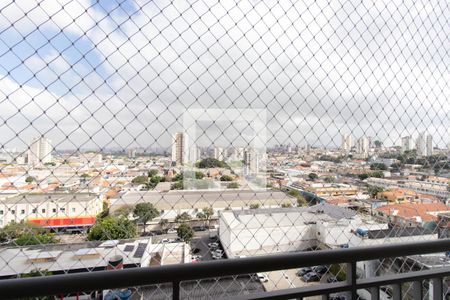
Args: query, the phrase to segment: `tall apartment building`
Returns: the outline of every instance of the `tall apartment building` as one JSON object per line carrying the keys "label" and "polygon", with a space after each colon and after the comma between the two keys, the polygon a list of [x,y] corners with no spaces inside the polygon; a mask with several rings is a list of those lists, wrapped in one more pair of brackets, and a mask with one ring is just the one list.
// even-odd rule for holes
{"label": "tall apartment building", "polygon": [[430,156],[433,155],[433,139],[432,135],[427,135],[426,140],[426,156]]}
{"label": "tall apartment building", "polygon": [[426,155],[426,145],[425,136],[425,132],[422,132],[421,134],[420,132],[416,140],[416,146],[417,154],[418,156],[422,156]]}
{"label": "tall apartment building", "polygon": [[177,163],[175,164],[179,165],[183,165],[188,162],[188,139],[187,135],[181,132],[180,132],[173,134],[172,141],[172,161]]}
{"label": "tall apartment building", "polygon": [[342,134],[341,149],[342,151],[346,152],[350,152],[350,151],[352,147],[352,138],[350,134]]}
{"label": "tall apartment building", "polygon": [[356,146],[357,153],[361,155],[362,156],[367,157],[369,153],[370,148],[370,144],[369,139],[365,137],[362,137],[358,139]]}
{"label": "tall apartment building", "polygon": [[413,141],[412,136],[405,136],[404,138],[403,136],[401,142],[402,152],[409,151],[413,149]]}
{"label": "tall apartment building", "polygon": [[259,174],[259,171],[260,157],[258,152],[254,150],[250,149],[246,149],[244,152],[244,160],[245,174],[247,175],[251,174],[255,175]]}
{"label": "tall apartment building", "polygon": [[214,158],[221,161],[225,160],[226,156],[226,149],[225,149],[221,147],[216,147],[218,146],[214,147]]}
{"label": "tall apartment building", "polygon": [[229,159],[232,161],[240,161],[244,160],[244,155],[245,149],[241,147],[236,147],[238,148],[231,148],[229,152],[230,154]]}
{"label": "tall apartment building", "polygon": [[52,148],[51,141],[44,137],[38,137],[33,139],[29,147],[28,152],[28,165],[33,166],[37,166],[52,162]]}

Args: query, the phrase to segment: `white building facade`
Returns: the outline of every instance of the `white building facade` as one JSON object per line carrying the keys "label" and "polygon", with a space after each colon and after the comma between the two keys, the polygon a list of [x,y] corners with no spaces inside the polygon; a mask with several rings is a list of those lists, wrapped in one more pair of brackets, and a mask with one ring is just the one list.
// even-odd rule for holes
{"label": "white building facade", "polygon": [[52,148],[51,141],[44,137],[38,137],[33,140],[29,147],[28,152],[28,165],[33,166],[40,166],[44,164],[52,162]]}

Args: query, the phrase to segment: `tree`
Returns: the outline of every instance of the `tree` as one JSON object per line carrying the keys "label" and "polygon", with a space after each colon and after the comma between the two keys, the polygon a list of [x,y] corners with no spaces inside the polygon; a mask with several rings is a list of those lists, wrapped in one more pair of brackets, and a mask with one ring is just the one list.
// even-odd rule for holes
{"label": "tree", "polygon": [[137,216],[137,222],[142,223],[144,226],[143,230],[145,234],[145,232],[147,223],[160,215],[160,212],[155,208],[153,204],[149,203],[137,203],[135,207],[133,213],[136,218]]}
{"label": "tree", "polygon": [[299,195],[301,196],[297,197],[297,203],[298,207],[305,206],[307,206],[308,202],[307,201],[304,197],[303,195]]}
{"label": "tree", "polygon": [[184,223],[189,221],[193,218],[186,212],[182,212],[184,213],[179,214],[176,216],[174,221],[177,223]]}
{"label": "tree", "polygon": [[81,178],[86,179],[91,177],[88,173],[84,173],[80,175]]}
{"label": "tree", "polygon": [[288,194],[289,195],[296,198],[297,200],[297,204],[299,207],[302,206],[306,206],[307,204],[307,202],[303,195],[297,190],[292,189],[292,190],[289,191]]}
{"label": "tree", "polygon": [[150,178],[157,175],[159,173],[158,170],[154,169],[150,169],[147,174],[148,177]]}
{"label": "tree", "polygon": [[375,139],[374,144],[376,148],[381,148],[383,143],[381,141],[377,140],[376,141]]}
{"label": "tree", "polygon": [[288,202],[284,202],[286,203],[282,203],[281,206],[283,208],[288,208],[292,207],[292,204]]}
{"label": "tree", "polygon": [[36,181],[34,177],[30,176],[28,176],[27,178],[26,176],[25,182],[29,184]]}
{"label": "tree", "polygon": [[12,242],[19,246],[31,245],[46,244],[53,244],[59,242],[55,234],[51,233],[45,228],[34,224],[23,222],[17,223],[13,221],[0,230],[0,242]]}
{"label": "tree", "polygon": [[233,181],[233,177],[228,175],[223,175],[220,177],[220,181],[229,181],[227,182]]}
{"label": "tree", "polygon": [[309,173],[308,176],[309,179],[313,181],[317,179],[318,179],[318,175],[315,173]]}
{"label": "tree", "polygon": [[184,187],[183,182],[184,181],[177,181],[171,185],[171,190],[183,190]]}
{"label": "tree", "polygon": [[202,210],[202,212],[205,217],[208,224],[208,228],[210,224],[210,221],[213,215],[214,215],[214,211],[212,207],[204,207]]}
{"label": "tree", "polygon": [[129,239],[137,237],[136,225],[131,221],[126,218],[122,217],[116,217],[110,216],[96,223],[90,230],[88,236],[88,240],[92,241],[97,240],[101,241],[105,240],[124,239]]}
{"label": "tree", "polygon": [[250,209],[258,209],[260,206],[260,204],[258,203],[253,203],[249,205]]}
{"label": "tree", "polygon": [[161,227],[161,231],[162,229],[164,232],[167,227],[169,223],[168,219],[161,219],[158,224],[159,224],[159,226]]}
{"label": "tree", "polygon": [[206,219],[207,219],[206,215],[202,212],[198,212],[196,216],[196,217],[204,222],[204,225],[202,226],[206,227]]}
{"label": "tree", "polygon": [[141,176],[138,176],[132,179],[131,183],[136,185],[143,184],[147,184],[149,179],[148,177],[144,175],[139,175]]}
{"label": "tree", "polygon": [[393,163],[391,166],[392,171],[395,172],[400,172],[400,170],[402,167],[403,166],[399,163]]}
{"label": "tree", "polygon": [[370,169],[373,170],[387,170],[387,166],[383,163],[374,163],[370,165]]}
{"label": "tree", "polygon": [[36,234],[31,232],[27,232],[22,234],[13,242],[18,246],[36,245],[49,244],[54,244],[59,242],[59,241],[54,233],[46,233]]}
{"label": "tree", "polygon": [[381,171],[375,171],[376,172],[372,172],[370,175],[370,177],[381,178],[382,178],[384,177],[384,173]]}
{"label": "tree", "polygon": [[335,178],[331,176],[328,176],[324,178],[324,181],[328,183],[333,183],[335,180]]}
{"label": "tree", "polygon": [[32,270],[28,273],[20,274],[20,278],[30,278],[34,277],[49,276],[53,275],[52,272],[49,271],[45,269],[39,269],[40,268]]}
{"label": "tree", "polygon": [[365,173],[363,174],[359,174],[358,177],[360,180],[364,180],[368,178],[369,178],[369,174]]}
{"label": "tree", "polygon": [[240,187],[240,185],[236,182],[230,182],[227,187],[230,189],[236,189]]}
{"label": "tree", "polygon": [[228,166],[225,162],[218,160],[214,158],[207,158],[203,159],[199,162],[196,163],[196,167],[204,169],[205,168],[228,168]]}
{"label": "tree", "polygon": [[205,175],[204,176],[203,172],[197,171],[195,173],[195,178],[198,179],[203,179]]}
{"label": "tree", "polygon": [[188,225],[186,224],[182,224],[178,227],[177,232],[177,234],[180,239],[185,242],[190,242],[194,236],[194,232],[192,228]]}
{"label": "tree", "polygon": [[385,190],[381,187],[379,186],[368,186],[367,190],[368,190],[369,195],[373,198],[375,198],[378,194],[379,193],[383,192]]}
{"label": "tree", "polygon": [[132,212],[133,214],[134,209],[132,205],[123,204],[125,205],[122,205],[114,211],[113,215],[116,216],[128,218]]}

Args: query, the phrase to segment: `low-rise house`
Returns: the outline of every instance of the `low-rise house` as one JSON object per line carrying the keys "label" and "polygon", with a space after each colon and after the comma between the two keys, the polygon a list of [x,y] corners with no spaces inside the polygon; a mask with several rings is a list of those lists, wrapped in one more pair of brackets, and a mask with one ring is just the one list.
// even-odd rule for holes
{"label": "low-rise house", "polygon": [[438,214],[441,213],[450,212],[449,207],[445,204],[440,202],[438,203],[399,203],[386,205],[381,207],[377,209],[377,214],[387,219],[389,222],[394,224],[394,225],[411,227],[418,226],[424,226],[428,223],[438,221]]}

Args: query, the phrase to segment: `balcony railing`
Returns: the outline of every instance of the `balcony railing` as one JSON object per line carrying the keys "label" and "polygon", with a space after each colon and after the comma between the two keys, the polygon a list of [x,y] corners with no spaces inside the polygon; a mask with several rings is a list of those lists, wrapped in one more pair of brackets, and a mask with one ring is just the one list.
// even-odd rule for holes
{"label": "balcony railing", "polygon": [[357,291],[363,289],[369,290],[372,299],[380,299],[380,286],[392,286],[393,294],[393,299],[402,299],[402,283],[413,283],[413,300],[423,299],[423,281],[430,280],[429,296],[433,299],[443,299],[446,292],[443,288],[443,278],[450,275],[450,265],[440,268],[387,275],[361,279],[357,278],[356,271],[358,262],[385,258],[444,252],[450,249],[450,238],[436,241],[390,245],[316,251],[224,260],[207,262],[195,264],[182,264],[157,267],[147,267],[119,270],[29,278],[0,280],[0,294],[2,298],[14,298],[35,297],[47,295],[64,295],[83,292],[144,286],[167,283],[172,283],[172,299],[186,298],[179,284],[185,281],[213,278],[311,266],[322,264],[347,264],[346,281],[318,285],[233,296],[233,299],[289,299],[320,295],[326,300],[333,293],[344,292],[348,294],[348,299],[358,299]]}

